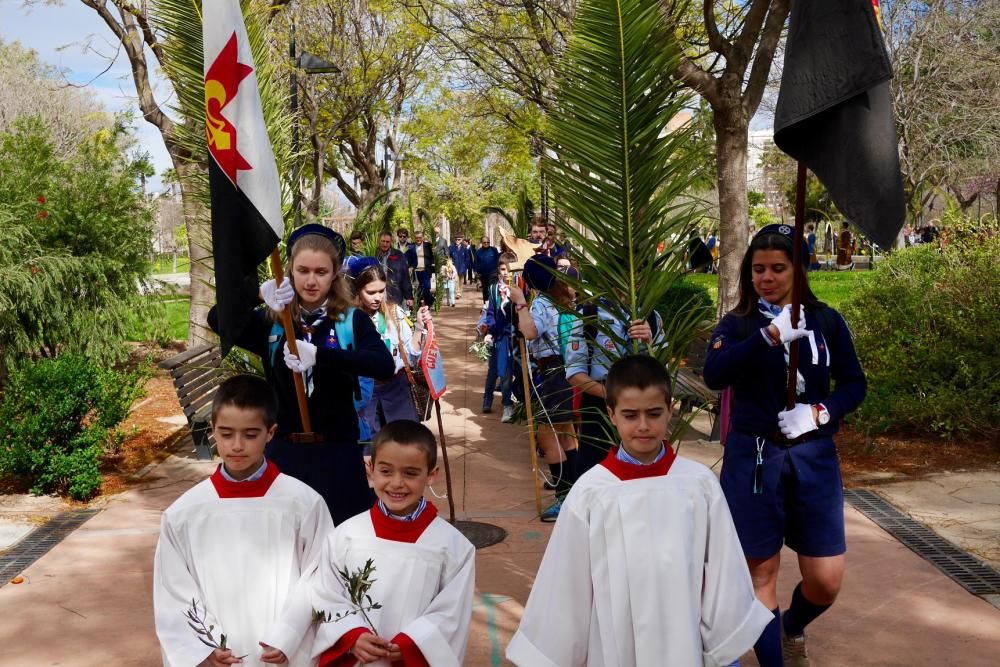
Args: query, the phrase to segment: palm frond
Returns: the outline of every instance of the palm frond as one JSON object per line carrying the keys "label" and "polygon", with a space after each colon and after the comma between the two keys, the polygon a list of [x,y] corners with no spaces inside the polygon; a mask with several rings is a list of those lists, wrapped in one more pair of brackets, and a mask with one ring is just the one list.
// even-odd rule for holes
{"label": "palm frond", "polygon": [[517,225],[515,217],[503,208],[494,206],[483,206],[480,210],[483,214],[487,215],[492,213],[501,216],[515,232],[513,233],[517,234],[516,229],[516,225]]}
{"label": "palm frond", "polygon": [[[561,64],[555,103],[549,117],[548,145],[542,164],[560,212],[573,223],[562,227],[580,257],[583,281],[578,287],[610,301],[628,319],[647,319],[684,271],[684,248],[701,213],[698,201],[686,195],[699,174],[698,156],[686,150],[691,129],[676,121],[690,102],[671,75],[678,64],[679,47],[656,0],[587,0],[580,5],[566,55]],[[683,354],[697,327],[684,317],[667,317],[664,330],[669,346],[655,353],[665,361]]]}

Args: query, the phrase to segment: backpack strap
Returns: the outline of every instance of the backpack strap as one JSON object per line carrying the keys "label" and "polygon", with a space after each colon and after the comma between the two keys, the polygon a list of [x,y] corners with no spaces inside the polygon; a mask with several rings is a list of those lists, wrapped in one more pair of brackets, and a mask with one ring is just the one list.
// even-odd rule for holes
{"label": "backpack strap", "polygon": [[277,356],[284,338],[284,329],[282,323],[275,321],[272,325],[268,340],[268,347],[270,363],[273,369],[276,365]]}

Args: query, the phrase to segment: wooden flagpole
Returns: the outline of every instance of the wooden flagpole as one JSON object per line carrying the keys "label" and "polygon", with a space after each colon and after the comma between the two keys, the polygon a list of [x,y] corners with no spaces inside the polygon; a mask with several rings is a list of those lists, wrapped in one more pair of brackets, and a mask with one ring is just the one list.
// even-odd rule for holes
{"label": "wooden flagpole", "polygon": [[[793,327],[797,326],[801,312],[802,282],[798,278],[803,260],[802,251],[804,232],[805,195],[807,175],[807,169],[805,163],[798,161],[797,166],[796,197],[792,256],[793,268],[791,322]],[[790,410],[795,407],[797,400],[797,369],[799,361],[799,340],[795,340],[790,343],[788,369],[788,375],[786,397],[786,409]]]}
{"label": "wooden flagpole", "polygon": [[[312,428],[304,382],[301,374],[292,372],[301,420],[304,433],[312,433]],[[293,355],[298,356],[296,337],[290,309],[286,306],[280,314],[289,350]],[[270,255],[270,264],[275,283],[279,285],[285,280],[279,251],[276,247]]]}
{"label": "wooden flagpole", "polygon": [[453,526],[455,523],[455,508],[453,496],[450,466],[443,427],[440,405],[440,401],[435,398],[434,403],[436,414],[443,460],[445,471],[445,477],[450,519],[449,520]]}

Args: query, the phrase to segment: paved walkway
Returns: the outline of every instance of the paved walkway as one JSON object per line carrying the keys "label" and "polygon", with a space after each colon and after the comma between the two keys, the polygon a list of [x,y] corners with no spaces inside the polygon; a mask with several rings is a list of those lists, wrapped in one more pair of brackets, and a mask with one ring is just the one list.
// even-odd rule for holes
{"label": "paved walkway", "polygon": [[[149,472],[143,484],[109,500],[104,509],[26,571],[26,583],[0,588],[0,665],[14,667],[115,665],[121,667],[158,664],[159,652],[152,624],[151,593],[152,558],[162,509],[211,470],[213,465],[192,460],[180,452]],[[490,415],[479,415],[485,366],[466,353],[477,308],[476,292],[467,288],[458,308],[444,310],[438,321],[450,389],[443,402],[443,421],[451,462],[457,516],[502,526],[510,534],[506,540],[477,554],[477,597],[466,665],[481,667],[503,665],[503,649],[516,628],[551,527],[536,520],[525,428],[499,423],[499,409]],[[992,664],[1000,653],[1000,610],[969,594],[851,508],[846,509],[849,547],[846,587],[836,606],[809,629],[814,666],[974,666]],[[719,458],[719,448],[693,440],[683,444],[681,453],[711,465]],[[793,554],[786,554],[780,582],[781,598],[787,600],[796,582]],[[438,508],[447,513],[447,501],[437,500]],[[445,494],[443,480],[434,492]],[[751,654],[743,664],[756,665]]]}

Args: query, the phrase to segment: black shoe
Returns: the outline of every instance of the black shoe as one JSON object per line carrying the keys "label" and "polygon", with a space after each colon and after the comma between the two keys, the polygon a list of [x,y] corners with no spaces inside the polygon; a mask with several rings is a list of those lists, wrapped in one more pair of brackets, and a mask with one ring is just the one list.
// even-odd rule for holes
{"label": "black shoe", "polygon": [[493,411],[492,410],[491,406],[485,405],[483,405],[482,410],[481,409],[482,414],[489,414]]}

